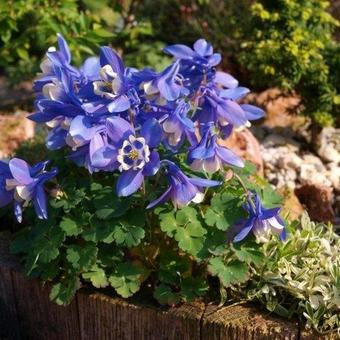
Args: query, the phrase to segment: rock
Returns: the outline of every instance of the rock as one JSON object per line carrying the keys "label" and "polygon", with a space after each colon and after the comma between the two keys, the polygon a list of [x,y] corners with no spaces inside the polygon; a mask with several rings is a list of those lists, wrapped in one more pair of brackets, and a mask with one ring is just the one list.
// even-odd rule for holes
{"label": "rock", "polygon": [[225,140],[220,140],[218,143],[229,148],[235,152],[238,155],[244,159],[249,161],[256,165],[258,171],[260,175],[263,175],[263,161],[260,146],[258,141],[250,131],[249,129],[244,129],[241,131],[233,131],[230,137]]}
{"label": "rock", "polygon": [[299,188],[295,189],[295,193],[308,212],[312,220],[323,222],[335,222],[335,213],[332,206],[334,201],[332,188],[321,185],[311,184],[305,184]]}
{"label": "rock", "polygon": [[299,176],[298,176],[300,184],[311,184],[322,185],[326,186],[331,187],[331,181],[326,177],[327,172],[326,168],[317,164],[309,163],[303,163],[300,168]]}
{"label": "rock", "polygon": [[293,190],[288,187],[284,187],[279,190],[279,192],[284,199],[282,206],[282,216],[283,216],[289,220],[287,221],[293,221],[299,219],[299,218],[302,214],[304,210],[304,209],[298,198],[295,194]]}
{"label": "rock", "polygon": [[284,146],[292,150],[296,151],[299,149],[299,145],[297,142],[290,138],[285,137],[281,135],[272,133],[274,134],[269,134],[262,142],[263,147],[266,148],[282,146]]}
{"label": "rock", "polygon": [[303,121],[302,117],[297,117],[291,112],[296,112],[299,106],[300,102],[300,98],[296,95],[288,95],[284,94],[281,90],[276,88],[272,88],[258,94],[254,95],[249,95],[247,99],[250,101],[256,101],[256,104],[265,109],[266,113],[266,116],[264,121],[264,125],[270,127],[290,127],[298,121]]}
{"label": "rock", "polygon": [[10,156],[13,152],[20,144],[23,141],[33,137],[34,135],[34,123],[26,118],[28,113],[23,111],[19,111],[12,115],[0,115],[0,158],[5,158]]}
{"label": "rock", "polygon": [[332,185],[336,191],[340,192],[340,165],[339,165],[335,163],[328,163],[327,166],[328,172],[328,176],[327,176]]}
{"label": "rock", "polygon": [[319,156],[323,159],[328,162],[332,162],[340,164],[340,129],[336,129],[332,127],[328,127],[323,129],[320,133],[318,137],[317,148],[317,152]]}

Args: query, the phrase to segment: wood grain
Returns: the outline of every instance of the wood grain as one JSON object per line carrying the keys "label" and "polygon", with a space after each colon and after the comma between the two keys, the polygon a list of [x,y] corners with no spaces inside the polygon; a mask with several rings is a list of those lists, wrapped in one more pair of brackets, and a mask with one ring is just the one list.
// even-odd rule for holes
{"label": "wood grain", "polygon": [[13,272],[13,286],[16,297],[18,319],[20,332],[24,339],[45,340],[73,340],[80,339],[77,305],[75,299],[70,305],[66,307],[59,306],[49,300],[49,289],[46,287],[43,288],[37,280],[31,280],[26,278],[19,272]]}
{"label": "wood grain", "polygon": [[87,294],[83,292],[77,295],[79,310],[79,315],[81,330],[81,338],[85,340],[99,339],[104,340],[108,339],[131,340],[189,340],[200,339],[200,322],[205,307],[203,303],[188,304],[183,306],[164,309],[148,306],[143,306],[129,303],[119,298],[110,298],[102,294]]}
{"label": "wood grain", "polygon": [[269,313],[262,312],[255,308],[249,305],[240,305],[229,307],[224,307],[220,308],[212,305],[207,307],[203,317],[202,326],[202,339],[207,340],[239,340],[258,339],[293,340],[299,338],[299,327],[297,322],[292,322],[276,317],[269,315]]}

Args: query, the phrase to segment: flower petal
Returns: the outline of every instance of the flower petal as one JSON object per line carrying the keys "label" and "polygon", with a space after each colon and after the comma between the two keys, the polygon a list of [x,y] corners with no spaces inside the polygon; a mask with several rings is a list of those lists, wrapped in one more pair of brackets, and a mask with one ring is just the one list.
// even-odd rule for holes
{"label": "flower petal", "polygon": [[162,136],[162,129],[159,123],[156,119],[152,118],[153,119],[148,119],[143,125],[141,129],[141,134],[145,139],[145,140],[149,147],[153,148],[158,146],[160,144]]}
{"label": "flower petal", "polygon": [[46,194],[44,189],[42,185],[38,185],[35,191],[35,195],[33,200],[33,204],[35,209],[35,211],[39,219],[46,219],[48,218],[47,213],[47,203]]}
{"label": "flower petal", "polygon": [[20,203],[16,201],[14,203],[14,213],[19,224],[20,223],[22,222],[22,207],[21,203]]}
{"label": "flower petal", "polygon": [[147,209],[149,209],[161,204],[165,203],[166,201],[170,199],[171,192],[172,188],[170,185],[165,192],[158,198],[150,203],[146,208]]}
{"label": "flower petal", "polygon": [[69,63],[71,62],[71,54],[68,45],[66,41],[60,33],[57,33],[57,38],[59,49],[65,59],[66,62]]}
{"label": "flower petal", "polygon": [[107,105],[108,111],[112,113],[115,112],[121,112],[125,111],[129,109],[131,105],[129,98],[125,95],[121,95],[117,97],[111,102]]}
{"label": "flower petal", "polygon": [[240,157],[238,156],[232,151],[224,147],[218,146],[217,145],[216,152],[218,156],[224,163],[235,166],[239,167],[243,167],[244,165],[244,163]]}
{"label": "flower petal", "polygon": [[261,118],[265,116],[265,111],[255,106],[247,104],[240,104],[241,108],[243,109],[246,114],[248,120],[256,120]]}
{"label": "flower petal", "polygon": [[104,169],[116,161],[117,155],[117,150],[114,148],[110,146],[105,146],[101,148],[92,153],[90,161],[92,166],[96,168],[103,169]]}
{"label": "flower petal", "polygon": [[212,45],[208,43],[205,39],[198,39],[194,44],[194,49],[197,53],[203,57],[212,55],[213,53],[213,49]]}
{"label": "flower petal", "polygon": [[243,226],[242,225],[242,230],[234,237],[233,242],[238,242],[243,240],[249,233],[252,229],[254,225],[255,221],[255,219],[251,218],[247,220],[246,220]]}
{"label": "flower petal", "polygon": [[223,86],[230,89],[236,88],[238,86],[238,82],[234,77],[227,73],[219,71],[217,71],[215,77],[215,82],[222,85]]}
{"label": "flower petal", "polygon": [[156,174],[159,169],[160,165],[160,158],[158,152],[154,151],[152,151],[150,155],[150,161],[147,163],[145,165],[143,169],[143,175],[148,176],[152,176]]}
{"label": "flower petal", "polygon": [[234,100],[238,100],[242,98],[247,95],[250,91],[248,88],[242,87],[238,87],[234,88],[231,88],[226,90],[222,90],[220,93],[220,97],[221,97]]}
{"label": "flower petal", "polygon": [[191,59],[195,56],[195,52],[190,48],[187,46],[180,44],[174,44],[176,45],[171,45],[164,48],[163,51],[174,56],[175,57],[181,59]]}
{"label": "flower petal", "polygon": [[189,182],[197,186],[198,187],[211,187],[221,185],[221,182],[219,181],[205,179],[199,178],[195,178],[192,177],[188,178]]}
{"label": "flower petal", "polygon": [[20,184],[25,185],[26,185],[30,184],[33,180],[33,179],[30,174],[30,166],[23,160],[16,158],[14,158],[9,161],[9,166],[11,173],[15,180],[17,180]]}
{"label": "flower petal", "polygon": [[117,182],[117,195],[120,196],[128,196],[134,193],[139,189],[143,182],[144,178],[144,177],[141,170],[138,171],[130,169],[130,170],[122,172]]}
{"label": "flower petal", "polygon": [[114,144],[118,147],[120,147],[122,142],[122,139],[127,139],[129,135],[134,134],[133,129],[129,122],[122,118],[117,116],[113,117],[111,117],[107,119],[106,124],[108,135],[110,138],[113,144]]}
{"label": "flower petal", "polygon": [[125,68],[122,60],[118,54],[113,51],[113,49],[107,46],[105,46],[100,48],[100,63],[102,67],[109,65],[112,67],[113,71],[117,73],[118,75],[122,76],[124,73]]}

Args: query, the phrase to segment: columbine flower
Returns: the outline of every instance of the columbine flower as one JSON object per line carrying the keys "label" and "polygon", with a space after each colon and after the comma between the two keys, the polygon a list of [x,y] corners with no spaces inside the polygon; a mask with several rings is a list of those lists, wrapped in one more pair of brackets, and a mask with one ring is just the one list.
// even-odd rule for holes
{"label": "columbine flower", "polygon": [[231,165],[239,167],[243,167],[244,165],[243,161],[234,153],[226,147],[218,146],[216,133],[213,132],[213,126],[208,126],[203,133],[203,137],[198,144],[190,148],[188,156],[188,160],[190,165],[193,170],[198,171],[205,171],[211,173],[213,173],[223,168],[224,165]]}
{"label": "columbine flower", "polygon": [[12,158],[8,164],[0,161],[0,182],[1,186],[0,191],[0,198],[1,206],[6,205],[12,201],[14,201],[14,212],[18,222],[22,222],[22,213],[23,207],[27,206],[30,201],[32,201],[37,215],[40,219],[47,219],[47,208],[46,197],[43,185],[47,181],[56,176],[58,170],[55,168],[48,172],[44,170],[49,161],[41,162],[32,167],[31,167],[23,160],[16,158]]}
{"label": "columbine flower", "polygon": [[181,208],[187,205],[191,202],[198,203],[202,202],[204,198],[204,193],[202,192],[202,188],[216,186],[221,184],[220,182],[206,179],[189,177],[184,174],[172,161],[165,160],[161,163],[166,166],[166,175],[170,184],[168,188],[159,198],[152,202],[147,206],[147,210],[155,206],[163,203],[170,199],[175,207]]}
{"label": "columbine flower", "polygon": [[[126,76],[126,70],[122,60],[110,47],[102,47],[100,53],[100,63],[102,67],[100,71],[101,80],[93,82],[93,89],[95,94],[103,98],[104,102],[99,100],[97,103],[92,103],[92,106],[102,109],[103,104],[106,106],[109,112],[122,112],[127,110],[132,106],[128,94],[128,80]],[[87,109],[91,108],[91,103],[88,103]],[[95,111],[95,109],[91,109],[91,113]]]}
{"label": "columbine flower", "polygon": [[281,239],[285,239],[286,235],[284,221],[279,217],[280,208],[265,209],[262,205],[258,194],[255,194],[253,197],[249,198],[247,203],[244,205],[244,209],[248,212],[249,216],[241,225],[241,230],[234,238],[234,242],[238,242],[242,240],[252,231],[258,241],[263,242],[267,242],[271,233],[275,234],[280,235]]}
{"label": "columbine flower", "polygon": [[164,70],[162,72],[158,73],[151,69],[147,68],[139,72],[135,73],[132,77],[138,86],[143,89],[145,96],[148,101],[155,102],[156,104],[163,105],[168,101],[173,101],[177,99],[182,95],[189,94],[183,85],[183,80],[179,72],[179,68],[180,66],[178,61],[177,61],[169,66]]}
{"label": "columbine flower", "polygon": [[162,134],[161,128],[157,120],[151,119],[145,122],[141,128],[140,132],[140,136],[136,136],[135,131],[131,124],[121,117],[112,117],[107,119],[106,123],[108,140],[106,145],[98,149],[91,155],[91,163],[93,167],[104,170],[112,171],[118,169],[121,173],[117,183],[117,192],[119,196],[129,196],[138,190],[142,184],[145,176],[153,176],[158,170],[160,161],[158,152],[152,149],[158,146],[161,140]]}
{"label": "columbine flower", "polygon": [[250,126],[250,120],[258,119],[264,116],[264,111],[252,105],[244,104],[238,104],[236,100],[240,99],[248,93],[248,89],[242,87],[225,90],[221,90],[213,85],[209,85],[202,90],[203,94],[200,96],[198,105],[201,109],[196,112],[194,119],[203,122],[217,121],[221,126],[225,126],[229,124],[233,125],[236,128],[240,128],[244,126]]}
{"label": "columbine flower", "polygon": [[213,49],[212,45],[207,42],[207,41],[203,39],[198,39],[194,44],[193,49],[185,45],[179,44],[168,46],[164,49],[165,52],[170,54],[178,59],[189,61],[193,64],[198,65],[205,67],[211,67],[215,66],[220,63],[221,59],[221,55],[218,53],[213,53]]}
{"label": "columbine flower", "polygon": [[182,100],[177,103],[176,107],[167,114],[161,119],[162,125],[163,130],[165,134],[165,138],[164,142],[167,147],[172,150],[176,150],[183,142],[185,137],[190,139],[192,134],[194,133],[194,123],[186,116],[191,107],[191,105]]}

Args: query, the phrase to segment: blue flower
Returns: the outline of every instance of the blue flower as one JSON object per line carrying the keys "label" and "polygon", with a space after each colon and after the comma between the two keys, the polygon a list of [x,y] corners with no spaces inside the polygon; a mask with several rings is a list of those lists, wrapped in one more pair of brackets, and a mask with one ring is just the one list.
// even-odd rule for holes
{"label": "blue flower", "polygon": [[194,44],[193,49],[187,46],[180,44],[172,45],[165,48],[164,51],[175,57],[180,63],[180,68],[179,72],[184,80],[183,83],[186,88],[190,91],[190,95],[194,96],[199,87],[203,81],[208,82],[212,80],[216,73],[215,66],[219,64],[221,60],[221,54],[213,52],[212,45],[203,39],[199,39]]}
{"label": "blue flower", "polygon": [[170,184],[168,188],[159,198],[152,202],[147,206],[147,210],[157,205],[162,204],[168,200],[171,200],[174,206],[179,208],[183,207],[187,205],[191,202],[198,203],[202,202],[204,198],[204,194],[201,188],[217,186],[221,184],[220,182],[216,181],[199,178],[189,177],[184,174],[172,161],[165,160],[161,163],[166,166],[166,175]]}
{"label": "blue flower", "polygon": [[128,110],[131,106],[131,102],[129,96],[129,80],[126,73],[127,71],[120,57],[109,47],[102,47],[100,51],[100,60],[101,68],[100,72],[101,80],[95,81],[93,83],[93,89],[95,94],[103,99],[91,104],[92,103],[87,104],[87,108],[90,107],[92,112],[99,109],[102,109],[102,105],[106,106],[109,112],[122,112]]}
{"label": "blue flower", "polygon": [[242,228],[234,238],[234,242],[238,242],[242,240],[252,231],[255,236],[260,242],[264,242],[268,241],[270,234],[273,233],[279,235],[283,241],[286,237],[285,225],[283,221],[279,216],[280,208],[267,209],[263,207],[258,194],[256,194],[249,198],[247,202],[244,206],[244,208],[248,213],[249,215],[247,219],[238,225]]}
{"label": "blue flower", "polygon": [[192,147],[190,149],[188,156],[188,161],[192,169],[196,171],[205,171],[211,173],[215,172],[222,169],[224,165],[230,165],[239,167],[243,167],[244,165],[243,161],[234,153],[232,151],[225,147],[218,145],[217,140],[217,136],[214,132],[213,126],[206,127],[202,137],[199,143]]}
{"label": "blue flower", "polygon": [[170,109],[168,113],[163,116],[160,120],[165,136],[164,143],[167,148],[171,150],[176,151],[182,144],[186,138],[192,141],[194,133],[194,124],[192,120],[187,117],[187,114],[191,108],[191,105],[183,100],[180,100],[176,105],[174,109]]}
{"label": "blue flower", "polygon": [[166,69],[159,73],[158,73],[151,69],[147,68],[141,71],[134,74],[132,78],[136,83],[137,86],[142,88],[144,92],[145,96],[148,101],[155,102],[158,104],[164,104],[168,101],[173,101],[177,99],[181,96],[188,94],[187,89],[183,85],[183,81],[182,77],[179,73],[180,66],[178,61],[175,62],[166,68]]}
{"label": "blue flower", "polygon": [[117,194],[120,196],[129,196],[138,190],[144,181],[144,176],[153,176],[159,169],[160,160],[158,152],[153,149],[160,144],[162,136],[162,130],[157,120],[151,119],[145,122],[141,128],[139,136],[136,135],[135,130],[129,122],[120,117],[112,117],[107,119],[106,123],[107,131],[107,143],[91,155],[91,165],[95,168],[110,171],[118,170],[121,172],[117,184]]}
{"label": "blue flower", "polygon": [[23,160],[16,158],[12,158],[7,165],[7,163],[0,161],[0,207],[4,206],[14,201],[14,212],[18,222],[22,222],[22,215],[23,207],[27,206],[30,201],[32,201],[38,218],[43,219],[47,219],[47,207],[46,196],[43,185],[47,181],[56,176],[57,172],[57,168],[54,168],[48,172],[44,170],[49,161],[39,163],[32,167],[31,167]]}
{"label": "blue flower", "polygon": [[198,39],[194,44],[192,49],[186,45],[178,44],[168,46],[163,50],[167,53],[173,55],[177,59],[189,61],[193,64],[205,67],[211,67],[215,66],[219,64],[221,60],[221,55],[218,53],[213,53],[213,49],[212,45],[207,42],[207,41],[203,39]]}
{"label": "blue flower", "polygon": [[231,89],[227,89],[221,90],[214,85],[208,85],[202,91],[202,95],[200,96],[199,103],[200,110],[197,110],[193,120],[197,120],[201,123],[214,122],[218,122],[221,126],[225,126],[229,124],[233,125],[236,128],[240,128],[246,126],[251,126],[249,121],[258,119],[264,117],[264,111],[257,107],[247,104],[240,104],[236,102],[246,95],[249,91],[247,88],[239,87]]}

